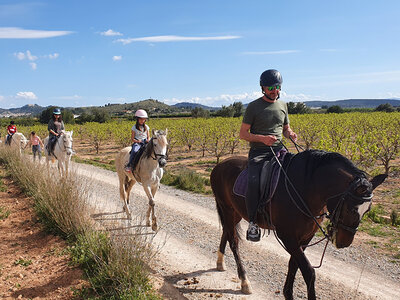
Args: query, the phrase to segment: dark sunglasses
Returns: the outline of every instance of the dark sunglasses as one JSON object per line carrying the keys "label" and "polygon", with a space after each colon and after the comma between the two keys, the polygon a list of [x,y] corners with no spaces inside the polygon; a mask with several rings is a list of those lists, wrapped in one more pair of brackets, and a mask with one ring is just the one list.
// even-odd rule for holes
{"label": "dark sunglasses", "polygon": [[277,86],[271,86],[266,88],[270,91],[276,90],[274,89],[281,90],[281,86],[279,85],[275,85]]}

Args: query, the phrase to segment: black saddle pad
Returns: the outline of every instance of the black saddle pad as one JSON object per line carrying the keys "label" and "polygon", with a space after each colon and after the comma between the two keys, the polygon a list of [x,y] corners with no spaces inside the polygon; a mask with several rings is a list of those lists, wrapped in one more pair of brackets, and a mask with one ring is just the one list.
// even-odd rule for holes
{"label": "black saddle pad", "polygon": [[132,163],[133,168],[135,168],[137,165],[142,155],[143,154],[147,144],[142,144],[142,146],[141,146],[136,154]]}
{"label": "black saddle pad", "polygon": [[[279,181],[280,173],[280,166],[274,157],[269,161],[265,162],[260,175],[260,195],[262,202],[268,202],[272,197]],[[246,168],[240,173],[235,182],[233,189],[233,193],[241,197],[245,197],[247,191],[248,173],[248,169]],[[283,148],[276,154],[281,164],[283,164],[287,152],[285,148]]]}

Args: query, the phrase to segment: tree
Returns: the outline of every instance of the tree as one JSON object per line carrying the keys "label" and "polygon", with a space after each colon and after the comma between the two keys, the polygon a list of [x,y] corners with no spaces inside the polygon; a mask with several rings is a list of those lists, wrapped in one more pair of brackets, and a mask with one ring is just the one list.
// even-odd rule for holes
{"label": "tree", "polygon": [[200,107],[195,107],[191,112],[192,117],[197,118],[208,118],[210,116],[210,112],[209,111],[204,109]]}
{"label": "tree", "polygon": [[[50,106],[42,112],[39,116],[39,122],[43,124],[48,124],[49,121],[52,117],[54,109],[58,107],[55,106]],[[74,116],[72,112],[72,111],[65,109],[61,109],[62,116],[63,120],[64,123],[73,124],[75,123]]]}
{"label": "tree", "polygon": [[335,106],[331,106],[327,109],[326,113],[342,113],[344,112],[343,108],[337,105],[333,105]]}
{"label": "tree", "polygon": [[228,106],[224,106],[224,104],[221,109],[216,113],[217,116],[226,117],[233,117],[235,113],[235,111],[232,105]]}
{"label": "tree", "polygon": [[375,111],[393,112],[395,111],[395,109],[391,104],[387,103],[383,104],[380,104],[377,108],[376,106]]}
{"label": "tree", "polygon": [[239,117],[243,114],[243,110],[244,110],[242,102],[234,102],[232,106],[233,106],[234,113],[234,117]]}
{"label": "tree", "polygon": [[304,114],[312,112],[310,111],[312,110],[303,103],[304,102],[300,102],[294,103],[295,102],[290,102],[287,104],[288,108],[288,113],[291,114]]}

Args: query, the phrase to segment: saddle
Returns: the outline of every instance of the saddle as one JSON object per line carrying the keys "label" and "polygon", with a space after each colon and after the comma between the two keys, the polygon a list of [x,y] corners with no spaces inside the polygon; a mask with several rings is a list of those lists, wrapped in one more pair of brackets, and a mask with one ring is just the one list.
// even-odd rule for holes
{"label": "saddle", "polygon": [[[135,156],[133,160],[131,165],[132,171],[135,170],[136,167],[142,155],[143,154],[147,144],[142,144]],[[132,149],[131,151],[128,153],[131,153]]]}
{"label": "saddle", "polygon": [[[261,171],[260,178],[260,207],[266,205],[272,198],[274,194],[279,181],[280,175],[280,166],[274,156],[270,161],[265,161]],[[245,197],[247,190],[248,174],[248,170],[246,167],[239,175],[236,180],[233,189],[234,194],[241,197]],[[277,158],[282,165],[288,151],[284,148],[276,153]]]}

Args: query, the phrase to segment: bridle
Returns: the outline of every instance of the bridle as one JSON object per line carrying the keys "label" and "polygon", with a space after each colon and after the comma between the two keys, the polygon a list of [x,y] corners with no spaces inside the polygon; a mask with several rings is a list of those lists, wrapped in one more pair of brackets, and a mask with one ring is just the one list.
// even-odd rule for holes
{"label": "bridle", "polygon": [[[153,144],[153,152],[150,156],[153,160],[157,160],[159,164],[162,159],[168,160],[168,147],[167,150],[166,154],[156,153],[154,145],[153,140],[157,139],[157,137],[152,137],[149,143],[152,142]],[[152,156],[153,155],[155,156]]]}
{"label": "bridle", "polygon": [[330,226],[328,234],[329,238],[332,238],[333,234],[337,231],[339,227],[353,234],[355,234],[359,226],[355,227],[346,225],[341,221],[341,216],[342,208],[346,198],[351,199],[351,203],[357,205],[362,204],[366,202],[370,202],[373,197],[373,193],[369,193],[366,195],[355,195],[353,191],[358,187],[362,185],[362,178],[356,177],[350,184],[346,191],[328,198],[327,201],[327,207],[330,207],[329,202],[338,197],[340,198],[335,208],[332,213],[327,214],[327,218],[330,219]]}
{"label": "bridle", "polygon": [[[65,134],[61,134],[61,135],[57,137],[57,139],[61,137],[62,137],[63,141],[63,148],[66,150],[64,151],[71,150],[71,153],[73,153],[73,151],[72,146],[67,146],[66,147],[66,142],[67,142],[64,137]],[[62,149],[61,147],[58,142],[57,144],[62,151]],[[72,145],[72,143],[70,144]]]}

